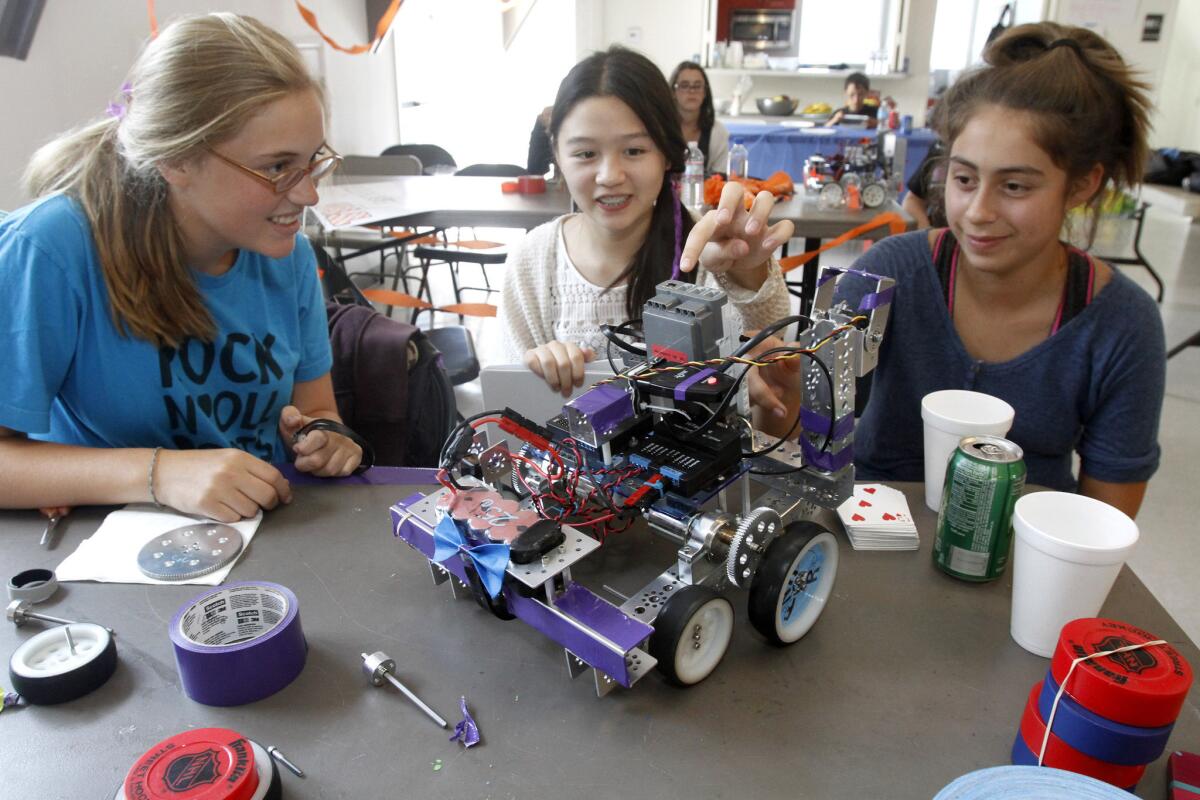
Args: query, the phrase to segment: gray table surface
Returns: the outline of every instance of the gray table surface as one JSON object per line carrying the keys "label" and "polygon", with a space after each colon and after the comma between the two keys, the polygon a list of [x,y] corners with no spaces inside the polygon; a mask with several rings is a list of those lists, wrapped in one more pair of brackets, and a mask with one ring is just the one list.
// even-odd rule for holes
{"label": "gray table surface", "polygon": [[[422,798],[928,798],[957,775],[1006,762],[1027,694],[1049,663],[1021,649],[1008,636],[1010,580],[975,586],[937,573],[929,557],[935,516],[924,507],[920,484],[903,485],[922,537],[919,553],[853,552],[843,538],[838,579],[828,609],[805,639],[784,650],[765,645],[746,620],[745,593],[735,592],[736,628],[728,656],[708,680],[690,689],[673,688],[653,673],[632,688],[597,698],[589,678],[568,679],[562,650],[518,621],[502,622],[430,581],[426,561],[390,534],[387,507],[410,492],[403,487],[298,487],[293,505],[270,513],[230,580],[272,580],[295,590],[310,651],[300,678],[272,697],[239,708],[206,707],[183,696],[166,630],[173,613],[203,587],[71,583],[44,606],[47,613],[103,623],[117,630],[120,664],[110,682],[84,698],[60,706],[12,708],[0,715],[4,798],[108,798],[132,762],[155,742],[193,726],[224,726],[280,748],[309,774],[304,781],[284,773],[285,798],[417,797]],[[62,539],[54,552],[36,544],[43,524],[33,512],[0,512],[0,552],[7,572],[55,564],[96,529],[106,509],[78,509],[60,527]],[[610,541],[576,577],[603,595],[602,583],[628,593],[672,561],[670,545],[632,531]],[[391,688],[369,688],[360,672],[360,653],[379,649],[395,657],[403,680],[448,719],[457,719],[457,698],[466,695],[485,739],[465,751]],[[1200,666],[1198,651],[1135,575],[1125,568],[1103,612],[1137,624],[1175,643],[1191,664]],[[1171,748],[1196,750],[1200,742],[1200,701],[1194,688],[1171,738]],[[1165,756],[1149,768],[1137,791],[1142,798],[1164,796]],[[39,627],[0,627],[0,651],[8,654]]]}
{"label": "gray table surface", "polygon": [[[511,227],[529,229],[571,211],[571,201],[564,182],[552,183],[543,195],[502,194],[500,184],[509,179],[484,177],[432,176],[400,176],[382,177],[354,176],[336,179],[339,184],[368,183],[386,183],[394,200],[407,210],[384,223],[397,226],[479,227]],[[899,213],[911,228],[912,220],[893,200],[879,208],[851,211],[844,208],[826,210],[819,208],[815,195],[808,195],[801,191],[789,199],[776,204],[770,216],[772,222],[790,218],[796,226],[794,237],[816,239],[833,238],[883,212]],[[888,234],[888,228],[884,227],[866,234],[865,238],[878,239]]]}

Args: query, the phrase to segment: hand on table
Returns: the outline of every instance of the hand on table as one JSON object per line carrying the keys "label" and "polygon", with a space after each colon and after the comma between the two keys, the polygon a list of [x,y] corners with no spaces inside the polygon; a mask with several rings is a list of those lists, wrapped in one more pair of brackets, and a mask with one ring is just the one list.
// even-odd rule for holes
{"label": "hand on table", "polygon": [[756,195],[749,210],[744,205],[745,190],[741,183],[730,181],[724,187],[717,207],[705,213],[692,229],[681,252],[680,269],[684,272],[691,271],[698,264],[714,274],[729,273],[731,277],[765,267],[772,253],[792,237],[794,226],[790,220],[782,220],[771,226],[767,223],[776,198],[769,192],[763,190]]}
{"label": "hand on table", "polygon": [[256,516],[260,508],[268,510],[276,507],[280,502],[289,503],[292,498],[290,484],[274,466],[241,450],[226,448],[193,450],[161,450],[154,471],[155,495],[160,503],[186,513],[200,515],[223,522],[232,522]]}
{"label": "hand on table", "polygon": [[526,352],[523,360],[525,365],[538,376],[544,379],[551,389],[558,391],[565,397],[569,397],[573,390],[583,385],[585,365],[595,359],[595,352],[589,348],[582,348],[577,344],[558,341],[552,341]]}
{"label": "hand on table", "polygon": [[[321,477],[342,477],[350,474],[360,465],[363,453],[362,448],[347,437],[333,431],[317,430],[308,433],[292,445],[295,456],[294,466],[297,470]],[[281,413],[279,429],[281,436],[290,442],[295,433],[316,419],[304,415],[294,406],[288,405]]]}

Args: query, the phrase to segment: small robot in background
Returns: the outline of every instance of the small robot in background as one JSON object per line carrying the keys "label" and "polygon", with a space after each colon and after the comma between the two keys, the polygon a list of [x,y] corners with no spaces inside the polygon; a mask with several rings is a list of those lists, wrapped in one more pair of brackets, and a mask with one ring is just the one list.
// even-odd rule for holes
{"label": "small robot in background", "polygon": [[[654,667],[672,682],[691,686],[711,674],[725,654],[733,632],[732,589],[747,589],[750,624],[770,643],[787,646],[799,640],[819,618],[832,590],[839,560],[835,536],[811,519],[818,507],[835,509],[854,491],[853,436],[855,378],[869,373],[876,364],[894,288],[894,280],[851,270],[822,269],[810,318],[789,316],[745,343],[734,334],[732,310],[722,290],[675,281],[664,282],[644,308],[639,338],[629,323],[606,332],[625,358],[625,367],[563,406],[562,412],[541,425],[508,408],[469,418],[452,433],[443,449],[440,491],[407,497],[391,508],[392,532],[428,559],[434,580],[470,597],[501,619],[520,619],[562,645],[572,678],[591,669],[598,695],[618,686],[631,687]],[[638,519],[677,547],[675,561],[618,607],[573,579],[570,569]],[[802,409],[788,435],[779,440],[755,432],[750,424],[746,372],[752,366],[783,358],[802,358]],[[766,335],[802,323],[797,343],[748,356]],[[488,443],[486,428],[494,425],[521,444]],[[766,489],[751,502],[751,479]]]}

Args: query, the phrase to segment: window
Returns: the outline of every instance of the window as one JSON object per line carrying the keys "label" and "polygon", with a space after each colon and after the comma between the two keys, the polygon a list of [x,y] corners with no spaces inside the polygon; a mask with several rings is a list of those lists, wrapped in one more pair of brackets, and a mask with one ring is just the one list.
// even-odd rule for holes
{"label": "window", "polygon": [[821,65],[835,64],[866,65],[871,62],[872,54],[887,50],[885,23],[888,0],[802,0],[799,4],[799,39],[798,56],[801,63]]}

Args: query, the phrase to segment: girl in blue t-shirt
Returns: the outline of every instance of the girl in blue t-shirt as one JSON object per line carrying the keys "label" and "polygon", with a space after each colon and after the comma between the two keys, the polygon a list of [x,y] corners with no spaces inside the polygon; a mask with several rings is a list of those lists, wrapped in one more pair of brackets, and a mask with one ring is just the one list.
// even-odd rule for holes
{"label": "girl in blue t-shirt", "polygon": [[[1098,206],[1106,186],[1127,187],[1139,181],[1147,150],[1147,89],[1105,39],[1088,30],[1044,23],[1013,28],[987,46],[985,65],[962,76],[940,101],[933,124],[949,148],[944,200],[948,227],[885,239],[859,260],[855,268],[896,278],[896,292],[867,407],[855,429],[855,460],[860,478],[921,481],[923,473],[921,398],[931,391],[955,388],[979,391],[1006,399],[1017,411],[1009,437],[1024,449],[1030,483],[1093,496],[1134,516],[1159,460],[1157,430],[1164,389],[1165,358],[1161,318],[1150,296],[1109,266],[1059,240],[1069,209]],[[764,371],[767,384],[751,381],[758,398],[779,415],[784,408],[777,398],[795,374],[779,366]],[[1078,478],[1072,472],[1073,452],[1081,458]]]}
{"label": "girl in blue t-shirt", "polygon": [[[251,18],[222,13],[179,20],[146,45],[106,118],[57,139],[36,152],[25,177],[29,194],[41,198],[0,222],[0,330],[5,338],[0,370],[0,506],[60,513],[75,505],[150,501],[229,522],[291,500],[290,484],[273,464],[287,459],[284,443],[314,418],[338,419],[330,377],[331,354],[313,252],[299,233],[304,209],[317,201],[316,182],[341,161],[325,143],[323,93],[289,40]],[[345,475],[357,466],[363,453],[347,436],[318,430],[294,443],[295,468],[323,476]]]}

